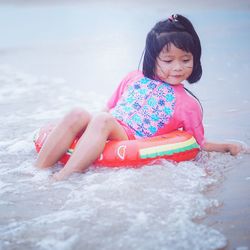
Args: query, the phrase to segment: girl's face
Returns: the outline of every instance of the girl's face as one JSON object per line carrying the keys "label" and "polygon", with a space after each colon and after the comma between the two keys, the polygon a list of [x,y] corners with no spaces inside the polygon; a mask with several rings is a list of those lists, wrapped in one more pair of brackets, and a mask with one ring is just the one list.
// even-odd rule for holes
{"label": "girl's face", "polygon": [[172,44],[170,44],[167,49],[167,46],[163,47],[163,48],[156,60],[155,74],[157,78],[172,85],[177,85],[188,78],[191,74],[193,69],[193,55],[189,52],[184,51],[176,47]]}

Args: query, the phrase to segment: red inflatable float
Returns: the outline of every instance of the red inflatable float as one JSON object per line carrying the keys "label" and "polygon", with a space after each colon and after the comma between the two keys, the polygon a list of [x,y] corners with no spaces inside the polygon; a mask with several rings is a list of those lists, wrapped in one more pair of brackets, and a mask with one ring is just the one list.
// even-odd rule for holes
{"label": "red inflatable float", "polygon": [[[199,146],[193,137],[189,134],[183,131],[176,131],[160,136],[135,140],[113,141],[107,141],[106,145],[103,152],[100,157],[93,163],[98,166],[115,167],[121,166],[126,167],[130,166],[137,167],[151,162],[157,159],[165,159],[177,162],[191,160],[195,158],[199,151]],[[37,153],[39,152],[48,135],[52,130],[54,126],[48,124],[48,126],[41,128],[39,132],[35,135],[34,141]],[[77,138],[59,161],[60,163],[65,164],[68,160],[73,152],[78,140]]]}

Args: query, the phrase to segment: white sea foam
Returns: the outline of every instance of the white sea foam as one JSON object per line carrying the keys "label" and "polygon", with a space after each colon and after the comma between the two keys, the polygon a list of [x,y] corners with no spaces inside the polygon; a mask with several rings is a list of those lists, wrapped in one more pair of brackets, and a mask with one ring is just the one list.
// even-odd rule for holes
{"label": "white sea foam", "polygon": [[[48,122],[60,118],[70,107],[82,105],[89,107],[94,111],[102,107],[106,96],[99,96],[93,92],[83,94],[67,88],[67,84],[60,80],[32,77],[3,67],[0,68],[1,82],[0,95],[2,104],[15,107],[11,115],[7,109],[0,114],[1,127],[0,138],[1,172],[0,193],[1,199],[0,207],[1,221],[0,234],[1,242],[0,247],[7,250],[15,248],[22,249],[83,249],[121,249],[216,249],[226,246],[226,239],[221,233],[210,227],[194,220],[205,218],[207,209],[219,206],[220,202],[206,197],[204,193],[210,185],[214,185],[221,180],[221,169],[231,166],[227,163],[234,159],[227,155],[222,157],[217,154],[204,154],[195,162],[184,162],[177,165],[163,160],[160,165],[151,165],[138,169],[124,169],[92,168],[86,173],[73,175],[68,181],[53,182],[49,176],[61,166],[43,171],[32,166],[36,156],[32,141],[35,130]],[[91,100],[95,100],[94,107]]]}
{"label": "white sea foam", "polygon": [[[77,243],[79,236],[76,234],[68,237],[69,238],[64,237],[60,240],[61,239],[55,239],[55,237],[53,236],[48,236],[44,238],[36,244],[37,249],[48,249],[63,250],[67,250],[76,249],[77,247]],[[69,230],[69,228],[65,228],[65,231]]]}
{"label": "white sea foam", "polygon": [[7,152],[10,153],[18,153],[25,152],[27,153],[31,151],[33,145],[29,142],[24,140],[20,140],[22,141],[19,141],[14,144],[13,144],[7,148]]}

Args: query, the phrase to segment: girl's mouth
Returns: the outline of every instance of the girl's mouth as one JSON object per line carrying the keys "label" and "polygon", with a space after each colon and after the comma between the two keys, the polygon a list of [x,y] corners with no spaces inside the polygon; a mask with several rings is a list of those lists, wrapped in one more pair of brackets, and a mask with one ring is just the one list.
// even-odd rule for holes
{"label": "girl's mouth", "polygon": [[178,78],[182,77],[182,75],[172,75],[172,77]]}

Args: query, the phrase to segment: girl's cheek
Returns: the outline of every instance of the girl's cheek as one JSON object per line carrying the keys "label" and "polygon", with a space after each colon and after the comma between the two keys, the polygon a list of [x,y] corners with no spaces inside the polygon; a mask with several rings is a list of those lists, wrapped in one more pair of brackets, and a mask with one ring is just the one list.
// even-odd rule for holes
{"label": "girl's cheek", "polygon": [[155,76],[157,77],[155,78],[162,80],[162,79],[164,76],[163,72],[161,72],[157,71]]}

